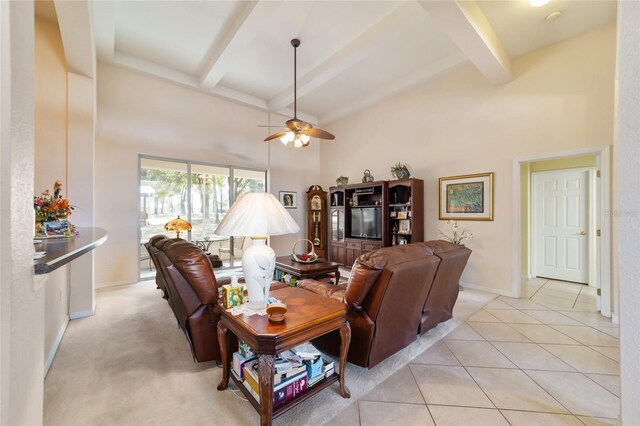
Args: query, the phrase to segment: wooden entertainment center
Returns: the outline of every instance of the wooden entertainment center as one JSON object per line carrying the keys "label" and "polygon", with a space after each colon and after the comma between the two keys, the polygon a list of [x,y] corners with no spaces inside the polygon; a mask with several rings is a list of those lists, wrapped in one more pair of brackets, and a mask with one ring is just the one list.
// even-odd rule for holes
{"label": "wooden entertainment center", "polygon": [[379,181],[341,186],[330,188],[328,201],[329,207],[328,225],[329,235],[329,260],[349,268],[361,254],[388,246],[423,241],[424,237],[424,184],[422,180],[413,178],[388,181]]}

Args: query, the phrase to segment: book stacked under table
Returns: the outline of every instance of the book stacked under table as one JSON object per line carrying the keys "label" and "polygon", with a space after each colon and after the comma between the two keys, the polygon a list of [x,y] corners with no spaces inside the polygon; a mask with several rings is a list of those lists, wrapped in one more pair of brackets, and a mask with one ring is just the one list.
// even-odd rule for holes
{"label": "book stacked under table", "polygon": [[[274,368],[274,376],[273,407],[275,408],[279,406],[335,374],[334,362],[325,359],[319,351],[310,343],[305,343],[294,348],[283,352],[276,357]],[[241,343],[239,350],[233,354],[232,372],[238,379],[258,403],[260,400],[260,393],[258,367],[258,361],[254,352],[245,344]]]}

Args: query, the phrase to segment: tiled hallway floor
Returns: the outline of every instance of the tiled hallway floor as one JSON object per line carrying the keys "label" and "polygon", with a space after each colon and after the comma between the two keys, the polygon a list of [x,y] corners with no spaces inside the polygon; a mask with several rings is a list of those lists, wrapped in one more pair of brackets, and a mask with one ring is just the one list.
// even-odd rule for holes
{"label": "tiled hallway floor", "polygon": [[618,328],[595,311],[595,297],[586,286],[549,280],[534,279],[523,283],[523,299],[498,297],[420,355],[334,418],[329,424],[356,425],[600,425],[614,424],[619,412],[619,353]]}

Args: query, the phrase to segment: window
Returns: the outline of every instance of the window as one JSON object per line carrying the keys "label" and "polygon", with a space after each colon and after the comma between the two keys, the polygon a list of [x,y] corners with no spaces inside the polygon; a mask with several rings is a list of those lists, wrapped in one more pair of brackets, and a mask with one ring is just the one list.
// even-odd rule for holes
{"label": "window", "polygon": [[244,237],[228,238],[214,235],[214,231],[235,200],[241,195],[248,192],[266,192],[266,171],[245,169],[186,161],[140,156],[139,167],[139,188],[140,210],[139,214],[140,256],[139,279],[152,279],[156,274],[144,245],[153,235],[162,234],[175,238],[175,233],[164,231],[164,223],[179,216],[191,222],[192,230],[180,236],[193,242],[197,242],[212,254],[219,255],[226,268],[240,266],[240,260],[245,243]]}

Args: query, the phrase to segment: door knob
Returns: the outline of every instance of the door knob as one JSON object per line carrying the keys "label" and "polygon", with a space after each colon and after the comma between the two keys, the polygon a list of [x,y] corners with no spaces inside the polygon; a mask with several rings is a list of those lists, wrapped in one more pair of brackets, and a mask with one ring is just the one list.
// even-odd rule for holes
{"label": "door knob", "polygon": [[587,232],[583,230],[583,231],[580,232],[575,235],[583,235],[581,236],[587,235]]}

